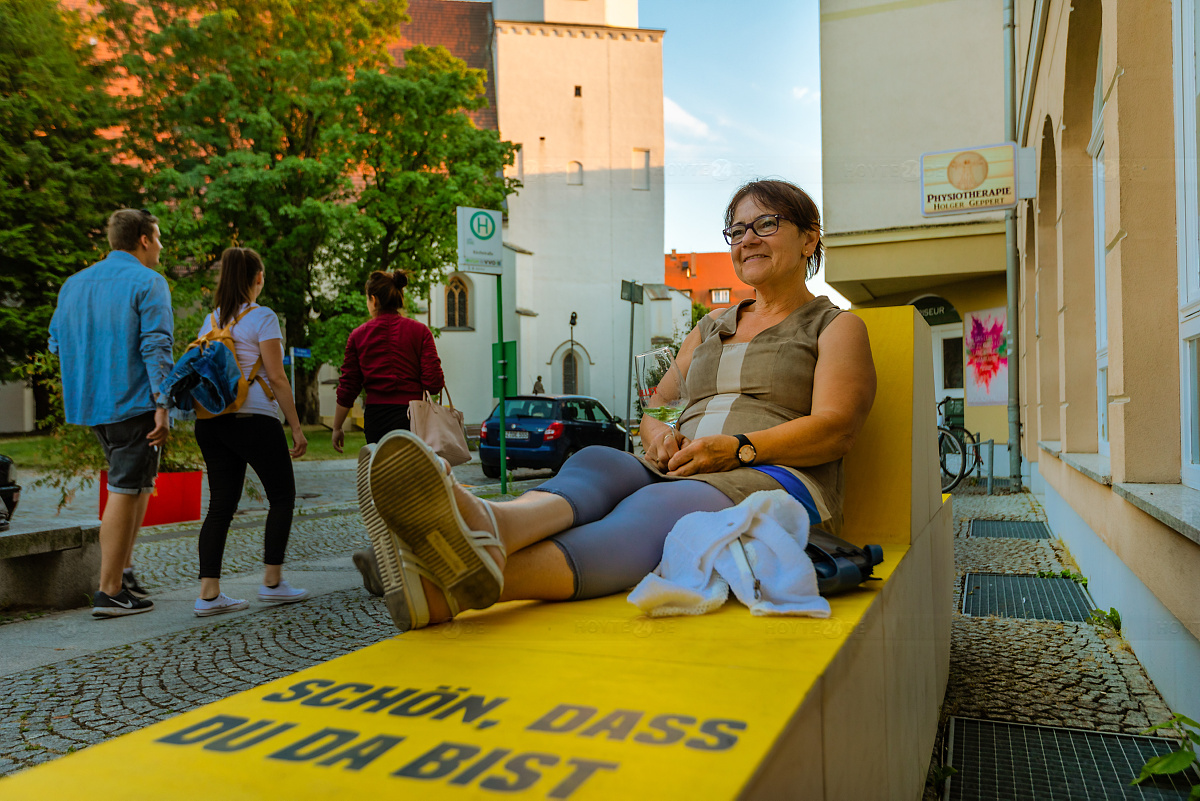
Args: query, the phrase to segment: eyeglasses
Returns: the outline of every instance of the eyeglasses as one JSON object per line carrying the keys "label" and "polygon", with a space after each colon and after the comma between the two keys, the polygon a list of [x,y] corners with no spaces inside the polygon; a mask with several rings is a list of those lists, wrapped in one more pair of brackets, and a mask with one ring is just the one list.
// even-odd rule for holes
{"label": "eyeglasses", "polygon": [[749,226],[739,223],[722,230],[724,237],[728,244],[733,245],[738,244],[743,239],[748,228],[761,238],[772,235],[779,230],[780,222],[788,220],[781,215],[762,215],[752,221]]}

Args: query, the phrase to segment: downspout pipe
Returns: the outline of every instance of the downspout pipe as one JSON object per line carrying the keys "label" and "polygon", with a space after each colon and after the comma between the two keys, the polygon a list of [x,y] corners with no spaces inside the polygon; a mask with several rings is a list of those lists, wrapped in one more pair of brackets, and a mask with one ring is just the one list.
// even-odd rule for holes
{"label": "downspout pipe", "polygon": [[[1018,491],[1022,485],[1021,466],[1019,388],[1020,368],[1020,345],[1017,326],[1019,281],[1018,268],[1016,211],[1015,207],[1005,212],[1006,248],[1007,318],[1006,340],[1008,344],[1008,444],[1010,487]],[[1005,140],[1017,142],[1015,80],[1015,27],[1014,0],[1004,0],[1004,78]]]}

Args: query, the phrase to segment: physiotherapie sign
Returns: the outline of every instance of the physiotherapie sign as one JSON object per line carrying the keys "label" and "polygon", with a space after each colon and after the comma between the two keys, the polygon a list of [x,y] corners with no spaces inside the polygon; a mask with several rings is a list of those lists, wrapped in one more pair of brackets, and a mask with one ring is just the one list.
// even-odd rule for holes
{"label": "physiotherapie sign", "polygon": [[457,206],[458,269],[462,271],[498,275],[502,273],[502,212]]}
{"label": "physiotherapie sign", "polygon": [[1018,200],[1016,160],[1017,149],[1013,142],[987,146],[922,154],[921,159],[921,181],[922,215],[935,216],[989,211],[1012,208]]}

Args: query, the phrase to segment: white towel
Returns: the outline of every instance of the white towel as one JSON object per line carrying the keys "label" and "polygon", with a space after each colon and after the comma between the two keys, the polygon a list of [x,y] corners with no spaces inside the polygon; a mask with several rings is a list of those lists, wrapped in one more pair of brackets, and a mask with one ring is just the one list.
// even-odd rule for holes
{"label": "white towel", "polygon": [[[807,510],[784,490],[753,493],[736,506],[716,512],[693,512],[680,519],[666,538],[662,563],[636,586],[627,599],[651,616],[703,614],[721,606],[727,600],[729,589],[756,615],[803,615],[827,618],[832,613],[828,602],[819,595],[815,569],[805,551],[810,523]],[[755,598],[754,579],[749,570],[759,579],[759,598]]]}

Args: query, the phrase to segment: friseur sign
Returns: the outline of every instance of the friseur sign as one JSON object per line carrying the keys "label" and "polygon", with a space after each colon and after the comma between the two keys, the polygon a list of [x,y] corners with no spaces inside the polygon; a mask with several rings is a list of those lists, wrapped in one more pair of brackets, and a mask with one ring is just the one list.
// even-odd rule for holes
{"label": "friseur sign", "polygon": [[988,146],[922,154],[921,159],[921,192],[923,216],[934,216],[991,211],[1012,208],[1017,204],[1016,145],[1010,142]]}

